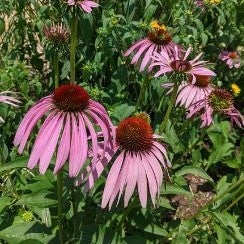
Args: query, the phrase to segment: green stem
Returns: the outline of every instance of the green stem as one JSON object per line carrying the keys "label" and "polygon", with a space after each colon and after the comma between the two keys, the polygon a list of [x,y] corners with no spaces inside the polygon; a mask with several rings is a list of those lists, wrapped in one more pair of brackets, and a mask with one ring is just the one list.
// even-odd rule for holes
{"label": "green stem", "polygon": [[58,53],[55,53],[54,56],[53,64],[54,68],[54,79],[55,87],[56,89],[59,85],[59,57]]}
{"label": "green stem", "polygon": [[[226,207],[224,211],[227,211],[231,208],[237,203],[244,197],[244,193],[242,193],[239,197],[238,197],[227,207]],[[242,191],[243,192],[243,188]]]}
{"label": "green stem", "polygon": [[140,107],[141,109],[145,98],[145,94],[150,80],[148,75],[146,76],[145,77],[142,83],[139,96],[136,107],[136,110],[137,112]]}
{"label": "green stem", "polygon": [[76,61],[75,57],[76,53],[77,37],[77,33],[78,19],[76,15],[76,10],[74,7],[73,12],[73,13],[71,21],[71,37],[70,54],[70,81],[71,83],[75,83],[75,71]]}
{"label": "green stem", "polygon": [[71,194],[72,203],[73,213],[73,219],[74,235],[74,239],[76,238],[77,226],[77,219],[78,211],[76,201],[75,189],[74,185],[72,185]]}
{"label": "green stem", "polygon": [[168,107],[164,118],[160,126],[159,131],[161,133],[163,133],[167,125],[167,123],[169,119],[169,117],[174,106],[176,100],[178,88],[178,84],[176,83],[175,82],[171,96],[171,98],[169,102],[169,106]]}
{"label": "green stem", "polygon": [[58,243],[62,244],[64,243],[64,239],[63,222],[63,213],[62,202],[63,184],[63,171],[62,169],[58,172],[57,177],[57,183],[58,201],[58,220],[59,232],[59,236],[60,242]]}

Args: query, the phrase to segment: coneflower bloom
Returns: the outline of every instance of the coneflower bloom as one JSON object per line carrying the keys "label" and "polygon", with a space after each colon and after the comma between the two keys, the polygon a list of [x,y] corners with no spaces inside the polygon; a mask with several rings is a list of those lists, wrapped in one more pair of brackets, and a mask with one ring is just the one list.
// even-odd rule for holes
{"label": "coneflower bloom", "polygon": [[[0,92],[0,103],[3,103],[11,105],[15,107],[18,107],[20,103],[20,101],[15,98],[9,95],[13,95],[14,93],[10,91],[2,91],[4,92]],[[0,122],[4,122],[3,118],[0,115]]]}
{"label": "coneflower bloom", "polygon": [[226,115],[231,118],[231,123],[235,123],[238,127],[243,127],[244,123],[243,117],[239,111],[234,107],[233,102],[233,98],[231,94],[227,91],[223,89],[215,88],[215,89],[211,91],[207,98],[200,101],[195,104],[192,104],[189,108],[187,116],[187,118],[189,118],[195,115],[201,115],[201,118],[202,122],[201,127],[210,126],[213,122],[213,115],[216,113],[220,113]]}
{"label": "coneflower bloom", "polygon": [[92,12],[92,9],[98,7],[99,5],[99,4],[93,1],[87,0],[68,0],[68,5],[73,6],[73,5],[77,5],[82,8],[85,12],[89,13]]}
{"label": "coneflower bloom", "polygon": [[66,28],[62,23],[57,23],[59,24],[53,24],[49,26],[46,25],[43,29],[43,33],[46,39],[50,42],[57,45],[62,44],[68,42],[69,38],[70,38],[70,34],[68,30]]}
{"label": "coneflower bloom", "polygon": [[219,59],[225,62],[229,67],[230,68],[234,68],[232,67],[239,68],[240,66],[240,58],[238,54],[236,53],[238,52],[222,51],[219,56]]}
{"label": "coneflower bloom", "polygon": [[157,21],[152,21],[150,25],[150,30],[149,30],[146,38],[142,39],[141,39],[131,46],[124,54],[124,56],[129,56],[130,54],[134,52],[135,53],[132,59],[131,63],[134,64],[139,63],[141,60],[140,71],[143,71],[147,66],[151,64],[152,60],[151,58],[152,54],[156,51],[159,52],[163,50],[167,53],[170,53],[174,48],[176,44],[172,41],[172,37],[166,26],[162,24]]}
{"label": "coneflower bloom", "polygon": [[202,10],[204,10],[205,5],[203,0],[197,0],[193,2],[195,3],[194,4]]}
{"label": "coneflower bloom", "polygon": [[91,150],[93,154],[92,165],[97,161],[98,156],[98,133],[100,133],[104,141],[104,149],[105,151],[113,136],[111,132],[112,124],[104,107],[99,103],[90,99],[88,93],[78,85],[70,84],[68,85],[62,85],[55,89],[52,95],[47,96],[39,100],[27,113],[20,124],[14,139],[14,145],[19,147],[18,149],[19,153],[22,153],[31,132],[37,123],[42,117],[46,117],[39,131],[32,149],[28,163],[28,168],[32,169],[39,164],[39,170],[41,174],[45,173],[50,163],[57,147],[56,161],[54,171],[55,174],[62,168],[66,161],[69,161],[69,177],[76,177],[88,157],[88,152]]}
{"label": "coneflower bloom", "polygon": [[164,173],[168,174],[167,168],[172,166],[171,165],[167,155],[165,147],[155,140],[160,137],[154,134],[153,133],[152,128],[145,119],[138,117],[132,117],[125,119],[120,123],[116,129],[116,145],[117,151],[115,154],[113,164],[109,172],[106,182],[103,194],[101,207],[104,208],[109,204],[110,209],[117,196],[119,201],[122,194],[124,191],[124,206],[126,207],[137,185],[137,187],[140,203],[145,208],[147,204],[147,194],[149,190],[153,205],[155,205],[156,194],[160,195],[160,190],[164,175]]}
{"label": "coneflower bloom", "polygon": [[[211,80],[210,76],[208,76],[196,75],[196,81],[193,85],[192,80],[192,76],[189,76],[187,81],[183,81],[180,85],[178,89],[177,97],[176,101],[176,105],[183,106],[188,109],[190,105],[195,104],[199,101],[203,101],[202,100],[207,98],[207,97],[214,88],[212,84],[211,85]],[[168,88],[171,88],[170,93],[172,90],[172,86],[173,88],[174,83],[166,83],[161,86]]]}
{"label": "coneflower bloom", "polygon": [[207,63],[207,61],[199,61],[199,59],[202,55],[202,52],[193,59],[189,61],[187,59],[192,50],[191,46],[187,50],[183,58],[181,55],[177,46],[175,46],[175,50],[174,55],[168,55],[168,53],[164,50],[163,50],[159,53],[155,52],[153,56],[152,57],[155,62],[151,65],[152,67],[159,66],[159,71],[156,72],[155,77],[171,72],[182,73],[192,76],[192,84],[196,84],[196,75],[209,76],[215,76],[216,74],[212,71],[204,67],[203,64]]}

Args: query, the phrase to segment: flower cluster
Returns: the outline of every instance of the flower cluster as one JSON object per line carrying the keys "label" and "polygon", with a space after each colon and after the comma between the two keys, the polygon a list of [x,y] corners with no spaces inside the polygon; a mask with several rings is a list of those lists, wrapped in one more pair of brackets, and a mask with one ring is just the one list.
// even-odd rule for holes
{"label": "flower cluster", "polygon": [[[159,22],[154,21],[150,23],[152,29],[147,38],[140,40],[133,45],[126,51],[125,56],[127,56],[137,49],[137,51],[132,59],[131,63],[136,63],[142,60],[141,63],[140,71],[144,70],[147,65],[148,67],[148,72],[154,73],[154,77],[158,77],[170,73],[181,78],[176,80],[174,83],[165,83],[161,86],[171,90],[169,90],[168,94],[172,92],[174,87],[176,87],[177,97],[175,103],[180,106],[184,106],[187,110],[187,118],[200,115],[202,122],[201,127],[208,126],[213,123],[213,117],[215,113],[219,113],[224,114],[230,117],[231,121],[241,128],[244,124],[243,117],[240,113],[234,106],[232,96],[229,92],[222,89],[219,89],[211,83],[211,77],[216,76],[216,74],[208,68],[206,66],[208,62],[200,59],[203,53],[198,54],[194,59],[188,59],[193,49],[190,47],[186,50],[177,44],[173,43],[170,38],[166,38],[167,29],[163,24],[159,24]],[[230,68],[234,67],[238,68],[240,65],[240,59],[236,52],[229,52],[223,51],[219,58],[227,64]],[[240,90],[239,87],[234,85],[232,89],[235,94],[239,94]]]}
{"label": "flower cluster", "polygon": [[[124,207],[127,207],[134,192],[137,191],[142,208],[146,207],[149,196],[155,207],[156,197],[160,195],[162,182],[169,177],[168,170],[171,166],[165,146],[160,143],[161,137],[153,132],[149,116],[145,113],[137,113],[133,116],[120,121],[118,125],[114,126],[104,106],[100,103],[90,98],[89,94],[82,86],[71,83],[76,79],[73,71],[74,78],[70,84],[60,85],[49,95],[42,98],[26,113],[17,130],[14,140],[14,144],[18,149],[19,153],[22,154],[35,127],[38,127],[38,132],[31,150],[27,166],[30,170],[38,165],[40,174],[44,174],[50,165],[54,162],[54,174],[58,173],[61,169],[68,166],[69,177],[76,177],[76,186],[85,182],[85,189],[90,190],[109,164],[113,162],[107,177],[101,203],[102,208],[111,208],[115,201],[119,202],[122,195],[124,195]],[[158,21],[152,21],[144,37],[135,43],[125,52],[124,56],[133,56],[131,64],[139,64],[139,70],[153,74],[155,78],[169,74],[177,78],[172,82],[161,85],[169,90],[168,94],[176,94],[175,105],[185,108],[187,118],[200,116],[202,122],[201,127],[208,126],[213,123],[215,114],[223,114],[230,117],[231,122],[240,127],[244,126],[244,121],[240,112],[235,108],[233,97],[229,92],[213,85],[212,79],[217,74],[207,67],[208,62],[201,59],[203,52],[191,59],[192,47],[186,49],[174,42],[170,28]],[[67,43],[71,35],[62,24],[53,25],[44,27],[44,34],[47,40],[55,44]],[[184,202],[187,208],[181,207],[182,216],[191,215],[191,208],[196,206],[193,212],[197,213],[199,209],[210,201],[213,195],[203,201],[207,196],[199,193],[190,205]],[[222,51],[219,58],[231,68],[240,66],[239,55],[235,52]],[[79,6],[86,12],[90,13],[93,9],[99,6],[96,2],[87,0],[68,0],[67,4],[74,7]],[[16,99],[8,96],[6,92],[0,94],[0,101],[15,106],[20,102]],[[239,94],[238,86],[233,84],[231,88],[235,94]],[[216,0],[203,1],[214,4],[221,2]],[[71,45],[71,50],[75,49],[75,45]],[[198,4],[204,3],[198,0]]]}

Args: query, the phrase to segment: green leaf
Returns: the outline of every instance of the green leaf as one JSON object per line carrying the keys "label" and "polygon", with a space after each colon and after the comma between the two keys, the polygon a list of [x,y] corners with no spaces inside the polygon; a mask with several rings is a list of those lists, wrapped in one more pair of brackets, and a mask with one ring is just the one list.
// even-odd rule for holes
{"label": "green leaf", "polygon": [[11,204],[12,200],[11,198],[6,196],[2,196],[0,199],[0,212],[2,212],[5,208]]}
{"label": "green leaf", "polygon": [[157,235],[162,236],[168,236],[168,232],[166,230],[155,224],[151,224],[149,225],[143,229],[146,232]]}
{"label": "green leaf", "polygon": [[57,200],[51,199],[47,197],[48,194],[52,194],[51,193],[45,192],[42,192],[38,193],[34,193],[22,195],[19,201],[16,202],[15,205],[25,205],[33,207],[34,206],[38,207],[43,208],[53,205],[57,204]]}
{"label": "green leaf", "polygon": [[123,104],[118,106],[114,109],[113,114],[113,116],[119,120],[119,121],[123,120],[123,119],[128,117],[134,113],[136,108],[134,107],[136,106],[130,106],[127,104]]}
{"label": "green leaf", "polygon": [[3,165],[5,166],[0,166],[0,172],[6,171],[7,170],[11,170],[17,168],[21,168],[26,167],[28,159],[28,157],[26,156],[22,157],[17,158],[15,161],[14,161],[10,163],[6,164]]}
{"label": "green leaf", "polygon": [[166,190],[163,186],[161,189],[161,193],[164,194],[169,194],[182,195],[186,195],[190,197],[192,196],[191,192],[190,192],[179,186],[170,185],[166,185]]}
{"label": "green leaf", "polygon": [[199,176],[209,181],[213,182],[213,180],[203,169],[192,166],[187,166],[183,167],[183,168],[174,174],[177,176],[181,176],[186,174],[190,174],[189,173],[194,175]]}
{"label": "green leaf", "polygon": [[237,220],[238,222],[237,216],[232,215],[227,212],[220,212],[222,213],[215,212],[211,212],[211,213],[215,218],[220,225],[230,234],[231,234],[233,238],[237,240],[241,243],[244,243],[244,237],[240,231],[240,227],[238,225]]}
{"label": "green leaf", "polygon": [[41,225],[37,222],[26,222],[18,220],[19,221],[16,221],[10,226],[0,231],[0,239],[4,240],[9,244],[11,244],[26,243],[22,241],[26,241],[31,239],[32,241],[35,240],[35,241],[31,243],[46,243],[50,240],[50,236],[48,237],[43,233],[43,229]]}
{"label": "green leaf", "polygon": [[187,237],[187,230],[189,229],[190,225],[190,221],[188,220],[182,220],[180,224],[176,238],[174,239],[172,243],[179,244],[177,243],[183,244],[187,244],[191,242],[187,239],[186,235]]}

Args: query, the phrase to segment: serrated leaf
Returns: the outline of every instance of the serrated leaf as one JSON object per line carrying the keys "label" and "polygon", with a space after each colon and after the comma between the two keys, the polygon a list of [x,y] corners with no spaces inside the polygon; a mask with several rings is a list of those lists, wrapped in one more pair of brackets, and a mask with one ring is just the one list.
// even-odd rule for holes
{"label": "serrated leaf", "polygon": [[17,168],[21,168],[26,167],[28,159],[28,157],[26,156],[18,158],[16,160],[7,164],[4,164],[4,166],[0,166],[0,172],[1,172],[14,169]]}
{"label": "serrated leaf", "polygon": [[189,173],[194,175],[199,176],[203,178],[212,182],[213,182],[213,180],[203,169],[192,166],[187,166],[183,167],[183,168],[174,174],[177,176],[182,176],[186,174],[190,174]]}
{"label": "serrated leaf", "polygon": [[244,237],[240,231],[240,227],[238,225],[237,221],[237,217],[232,215],[227,212],[220,212],[222,213],[215,212],[211,212],[211,213],[215,218],[222,226],[225,230],[231,234],[233,238],[237,240],[241,243],[244,243]]}

